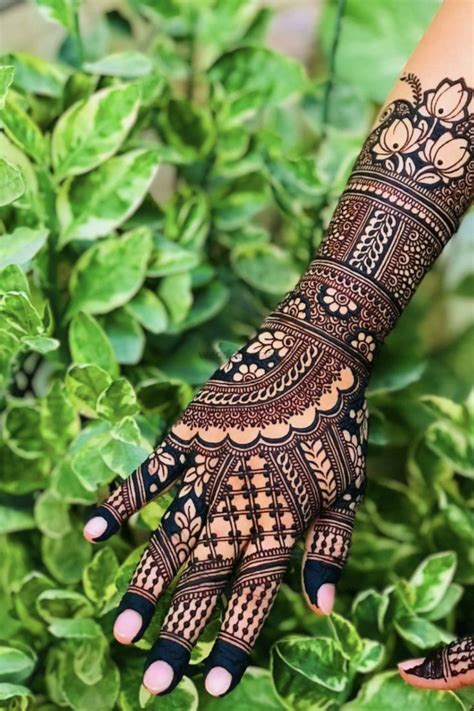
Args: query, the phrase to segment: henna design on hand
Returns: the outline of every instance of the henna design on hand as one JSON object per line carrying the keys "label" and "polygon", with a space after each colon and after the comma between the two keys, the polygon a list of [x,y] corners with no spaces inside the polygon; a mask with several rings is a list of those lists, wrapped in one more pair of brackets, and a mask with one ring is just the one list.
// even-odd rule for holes
{"label": "henna design on hand", "polygon": [[254,338],[219,368],[199,392],[159,448],[92,514],[106,519],[108,529],[94,540],[105,540],[132,514],[179,479],[182,485],[142,557],[118,612],[131,608],[141,614],[142,624],[135,638],[139,638],[150,621],[156,602],[181,568],[185,565],[159,639],[150,652],[147,664],[163,659],[173,667],[173,680],[166,691],[171,691],[184,673],[194,644],[225,589],[232,583],[221,631],[207,662],[207,669],[218,665],[231,673],[233,689],[245,670],[251,649],[275,598],[296,541],[309,528],[303,574],[304,588],[311,603],[317,605],[320,586],[337,581],[348,553],[355,513],[364,493],[367,417],[364,395],[374,354],[454,230],[471,197],[474,179],[473,124],[467,114],[473,91],[461,80],[443,80],[436,89],[422,92],[419,81],[410,74],[406,79],[413,90],[413,101],[394,101],[367,140],[329,226],[324,244],[295,288],[268,317]]}
{"label": "henna design on hand", "polygon": [[417,686],[423,686],[427,688],[454,689],[474,684],[474,636],[470,635],[454,641],[449,644],[434,650],[424,659],[412,666],[404,666],[409,664],[405,663],[400,667],[404,677],[411,683]]}

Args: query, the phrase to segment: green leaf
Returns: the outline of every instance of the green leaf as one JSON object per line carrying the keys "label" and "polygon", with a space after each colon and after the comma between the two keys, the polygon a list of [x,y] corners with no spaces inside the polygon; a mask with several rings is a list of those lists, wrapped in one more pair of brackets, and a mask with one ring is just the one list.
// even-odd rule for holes
{"label": "green leaf", "polygon": [[120,237],[102,240],[83,253],[76,263],[70,280],[71,300],[69,311],[73,314],[81,310],[90,314],[105,314],[125,304],[138,292],[145,278],[147,262],[151,251],[151,236],[148,228],[138,228]]}
{"label": "green leaf", "polygon": [[323,197],[325,190],[317,173],[314,158],[301,158],[297,160],[280,157],[276,158],[265,156],[265,165],[274,196],[280,208],[291,216],[301,216],[305,208],[313,207],[319,204]]}
{"label": "green leaf", "polygon": [[167,143],[175,149],[180,160],[184,162],[192,161],[204,156],[209,152],[215,139],[215,128],[210,111],[206,108],[192,103],[186,99],[171,99],[165,111],[159,115],[159,119],[161,131]]}
{"label": "green leaf", "polygon": [[21,336],[30,336],[42,335],[44,328],[42,319],[27,295],[23,292],[11,292],[4,295],[0,303],[0,311],[14,334]]}
{"label": "green leaf", "polygon": [[93,492],[97,495],[100,487],[109,484],[115,477],[115,472],[106,465],[101,455],[105,445],[109,443],[111,436],[111,424],[105,421],[100,421],[82,431],[71,447],[71,465],[81,486],[88,492]]}
{"label": "green leaf", "polygon": [[[338,82],[332,85],[329,100],[327,122],[329,126],[342,131],[358,135],[368,133],[373,117],[373,106],[353,84],[348,85]],[[318,80],[304,98],[304,115],[317,135],[323,130],[323,120],[326,101],[326,92],[327,86],[326,81]],[[342,145],[342,138],[338,139]]]}
{"label": "green leaf", "polygon": [[253,711],[282,711],[285,707],[280,703],[275,694],[272,684],[271,676],[267,670],[259,667],[248,667],[241,681],[230,696],[214,698],[207,694],[200,699],[199,709],[203,711],[248,711],[249,708]]}
{"label": "green leaf", "polygon": [[41,401],[40,412],[40,428],[43,439],[51,447],[52,451],[63,453],[66,447],[69,443],[76,435],[80,428],[80,423],[79,418],[71,401],[68,397],[63,384],[56,380],[52,385],[46,397]]}
{"label": "green leaf", "polygon": [[6,134],[14,143],[39,164],[48,164],[49,160],[49,146],[47,140],[31,117],[24,111],[16,100],[10,94],[6,101],[6,108],[2,115],[2,120]]}
{"label": "green leaf", "polygon": [[265,191],[246,191],[231,191],[226,197],[221,198],[215,208],[214,213],[214,218],[216,226],[221,230],[234,230],[245,227],[250,220],[268,206],[268,198]]}
{"label": "green leaf", "polygon": [[[382,3],[362,3],[357,0],[348,0],[344,12],[336,57],[336,75],[355,88],[376,103],[382,104],[413,50],[417,45],[439,5],[439,0],[429,0],[413,4],[408,0],[387,0]],[[322,24],[322,37],[325,54],[328,58],[331,50],[335,24],[336,6],[328,3],[325,7]],[[406,21],[407,13],[411,14],[408,27]]]}
{"label": "green leaf", "polygon": [[155,293],[148,289],[142,288],[138,293],[125,307],[128,312],[147,330],[155,334],[166,332],[168,321],[167,313],[162,301],[157,297]]}
{"label": "green leaf", "polygon": [[34,336],[32,337],[23,337],[21,342],[27,347],[27,349],[41,354],[43,355],[59,348],[60,343],[57,339],[44,336]]}
{"label": "green leaf", "polygon": [[57,207],[62,229],[61,246],[74,239],[83,239],[90,240],[105,236],[118,227],[139,207],[155,175],[158,164],[155,151],[139,149],[113,157],[88,174],[77,178],[73,181],[67,179],[58,195]]}
{"label": "green leaf", "polygon": [[192,680],[187,677],[183,678],[174,690],[168,695],[166,699],[150,695],[143,686],[139,693],[140,708],[144,707],[152,711],[198,711],[199,700],[197,690]]}
{"label": "green leaf", "polygon": [[119,567],[115,553],[109,548],[103,548],[97,552],[91,562],[85,567],[82,577],[82,582],[85,593],[90,600],[101,607],[111,599],[116,592],[115,580]]}
{"label": "green leaf", "polygon": [[52,635],[59,638],[74,639],[96,639],[102,635],[101,627],[92,619],[82,619],[77,618],[73,619],[58,619],[51,623],[48,629]]}
{"label": "green leaf", "polygon": [[185,248],[189,249],[198,250],[202,248],[205,242],[210,226],[209,204],[208,197],[204,191],[196,189],[182,189],[169,204],[166,209],[164,230],[167,237],[174,239]]}
{"label": "green leaf", "polygon": [[55,589],[47,589],[40,594],[36,601],[36,609],[43,620],[49,624],[59,620],[75,617],[87,617],[93,614],[93,607],[84,596],[71,590]]}
{"label": "green leaf", "polygon": [[18,227],[10,234],[6,234],[0,237],[0,270],[9,265],[20,265],[29,262],[41,249],[45,244],[48,234],[48,230],[38,229],[31,229],[27,227]]}
{"label": "green leaf", "polygon": [[381,594],[372,589],[368,589],[359,593],[354,600],[352,608],[352,619],[360,634],[374,639],[379,639],[384,630],[384,618],[389,605],[389,599],[386,593]]}
{"label": "green leaf", "polygon": [[36,404],[31,404],[27,401],[18,401],[18,404],[13,404],[8,407],[4,413],[3,426],[3,434],[5,441],[10,449],[21,458],[30,460],[41,456],[43,452],[43,445],[40,430],[40,413]]}
{"label": "green leaf", "polygon": [[[17,711],[22,711],[28,708],[28,697],[32,697],[32,692],[27,688],[18,684],[13,684],[4,682],[6,683],[0,683],[0,702],[7,701],[12,699],[16,701],[14,707],[8,704],[7,708],[13,708]],[[18,704],[17,699],[22,699]]]}
{"label": "green leaf", "polygon": [[28,280],[23,270],[14,264],[2,269],[0,273],[0,291],[23,291],[27,296],[29,293],[29,289]]}
{"label": "green leaf", "polygon": [[241,121],[262,107],[280,102],[304,90],[307,80],[303,67],[300,63],[264,47],[242,47],[229,52],[220,57],[210,69],[209,74],[211,81],[219,84],[225,89],[225,99],[232,122]]}
{"label": "green leaf", "polygon": [[33,0],[39,9],[48,20],[61,24],[69,33],[73,35],[77,33],[76,18],[80,3],[80,0]]}
{"label": "green leaf", "polygon": [[119,309],[108,315],[105,322],[105,330],[114,350],[115,355],[119,363],[132,365],[138,363],[142,357],[145,345],[145,336],[141,327],[135,319],[124,309]]}
{"label": "green leaf", "polygon": [[296,675],[300,674],[310,680],[319,684],[332,691],[342,691],[345,687],[347,682],[346,673],[346,661],[337,643],[333,640],[323,637],[314,639],[302,637],[290,637],[278,641],[273,649],[274,657],[280,658]]}
{"label": "green leaf", "polygon": [[223,283],[219,282],[213,282],[207,287],[199,292],[195,295],[192,307],[180,328],[182,330],[193,328],[210,319],[215,317],[224,307],[228,301],[229,291]]}
{"label": "green leaf", "polygon": [[462,587],[456,583],[452,583],[447,589],[441,601],[429,612],[424,616],[431,621],[437,621],[442,619],[451,613],[455,608],[463,595],[464,591]]}
{"label": "green leaf", "polygon": [[365,683],[354,700],[342,706],[342,711],[383,711],[400,711],[400,709],[408,709],[412,711],[462,711],[463,705],[456,697],[454,693],[434,690],[417,689],[409,685],[401,678],[397,672],[385,672],[375,676]]}
{"label": "green leaf", "polygon": [[166,239],[160,235],[154,236],[154,244],[149,266],[148,267],[147,276],[154,277],[168,276],[183,272],[189,271],[198,265],[199,261],[198,255],[176,243]]}
{"label": "green leaf", "polygon": [[158,294],[167,309],[173,324],[177,326],[184,321],[191,307],[193,301],[193,297],[191,287],[191,275],[188,273],[182,273],[166,277],[161,281]]}
{"label": "green leaf", "polygon": [[470,478],[474,478],[474,435],[470,432],[466,432],[452,423],[440,421],[433,424],[429,427],[425,435],[427,444],[431,449],[450,463],[458,473]]}
{"label": "green leaf", "polygon": [[271,651],[271,669],[274,687],[278,697],[282,702],[285,708],[295,711],[305,711],[309,709],[322,709],[331,708],[341,696],[347,683],[345,668],[346,661],[339,650],[335,641],[321,637],[317,639],[289,638],[281,640],[274,645]]}
{"label": "green leaf", "polygon": [[39,529],[43,534],[52,538],[60,538],[70,530],[69,508],[66,502],[52,491],[46,489],[38,498],[35,503],[35,517],[36,523]]}
{"label": "green leaf", "polygon": [[370,381],[370,385],[368,391],[371,395],[397,391],[419,381],[426,367],[426,361],[420,361],[418,357],[403,352],[402,354],[396,349],[387,347],[384,352],[384,361],[379,360]]}
{"label": "green leaf", "polygon": [[0,110],[4,108],[5,104],[5,98],[7,94],[8,90],[12,83],[14,75],[14,66],[5,65],[0,67]]}
{"label": "green leaf", "polygon": [[106,663],[106,655],[108,651],[108,644],[104,635],[99,635],[98,637],[84,640],[75,643],[75,652],[73,664],[75,673],[79,680],[88,686],[98,684],[102,679],[104,675],[104,667]]}
{"label": "green leaf", "polygon": [[469,544],[472,540],[472,531],[474,527],[474,513],[468,509],[459,507],[453,504],[449,504],[443,511],[444,515],[449,526],[455,533],[460,538],[464,540]]}
{"label": "green leaf", "polygon": [[425,395],[420,398],[422,403],[426,406],[431,413],[440,418],[449,420],[461,426],[464,424],[464,413],[462,405],[454,402],[448,398],[432,395]]}
{"label": "green leaf", "polygon": [[31,673],[35,665],[35,660],[24,652],[15,648],[4,646],[0,646],[0,679],[5,679],[5,677],[14,675],[19,680],[25,680]]}
{"label": "green leaf", "polygon": [[399,616],[394,623],[394,625],[401,637],[411,644],[418,648],[423,650],[432,648],[440,644],[448,643],[452,641],[453,637],[436,626],[428,620],[408,612]]}
{"label": "green leaf", "polygon": [[5,55],[4,60],[14,67],[14,79],[13,83],[15,87],[22,90],[27,94],[36,94],[48,97],[57,98],[61,98],[67,75],[66,71],[58,66],[48,62],[42,59],[23,52],[16,52],[11,54]]}
{"label": "green leaf", "polygon": [[262,244],[251,247],[244,246],[236,248],[232,253],[232,263],[237,275],[251,286],[267,293],[281,295],[294,288],[299,276],[298,270],[289,254],[275,246]]}
{"label": "green leaf", "polygon": [[105,442],[100,454],[106,465],[114,472],[125,478],[131,474],[147,457],[149,453],[149,447],[142,439],[136,423],[129,417],[124,419],[112,429],[110,439]]}
{"label": "green leaf", "polygon": [[442,601],[453,578],[456,569],[457,559],[455,552],[450,551],[430,555],[419,565],[410,580],[411,585],[414,587],[416,595],[414,606],[414,610],[419,613],[430,612]]}
{"label": "green leaf", "polygon": [[13,600],[16,614],[26,628],[33,634],[43,633],[44,625],[42,621],[38,619],[35,608],[36,602],[40,594],[47,590],[55,587],[53,582],[45,575],[37,571],[32,571],[25,576],[15,590],[13,596]]}
{"label": "green leaf", "polygon": [[52,137],[52,157],[56,176],[60,179],[74,175],[79,175],[91,170],[107,160],[119,149],[136,119],[139,105],[139,91],[135,83],[123,86],[116,86],[99,91],[88,98],[71,106],[60,118],[55,127]]}
{"label": "green leaf", "polygon": [[72,357],[76,364],[93,364],[98,366],[107,372],[113,377],[118,376],[119,370],[112,346],[106,334],[96,319],[90,315],[81,312],[74,317],[71,322],[69,332],[69,345]]}
{"label": "green leaf", "polygon": [[62,679],[62,688],[69,707],[78,711],[85,711],[93,709],[99,709],[102,711],[111,711],[114,707],[120,688],[120,675],[117,667],[112,661],[108,661],[104,666],[100,680],[94,684],[86,684],[79,678],[75,672],[74,661],[72,655],[66,658]]}
{"label": "green leaf", "polygon": [[112,382],[100,395],[97,401],[97,414],[100,416],[112,421],[118,421],[125,417],[133,415],[138,412],[138,408],[136,396],[132,386],[126,378],[120,378]]}
{"label": "green leaf", "polygon": [[63,458],[54,470],[51,476],[51,483],[52,489],[60,495],[63,499],[69,503],[90,505],[96,502],[95,490],[92,492],[84,488],[75,470],[72,465],[70,458]]}
{"label": "green leaf", "polygon": [[363,673],[372,673],[381,663],[385,654],[385,649],[384,645],[376,641],[368,639],[363,639],[362,642],[363,643],[362,650],[356,662],[358,672]]}
{"label": "green leaf", "polygon": [[30,511],[21,508],[17,508],[12,504],[7,505],[9,506],[0,505],[0,534],[11,533],[19,531],[28,530],[35,528],[35,521]]}
{"label": "green leaf", "polygon": [[66,386],[69,396],[76,407],[81,414],[87,417],[93,417],[97,416],[97,402],[100,394],[111,384],[112,380],[109,374],[100,367],[93,365],[72,365],[66,376]]}
{"label": "green leaf", "polygon": [[25,183],[21,171],[13,165],[2,158],[0,158],[0,207],[13,202],[17,199],[22,196],[25,190]]}
{"label": "green leaf", "polygon": [[93,62],[86,62],[83,66],[84,70],[93,74],[126,78],[135,78],[145,76],[151,73],[153,66],[150,58],[138,51],[134,50],[121,51],[106,56]]}
{"label": "green leaf", "polygon": [[335,613],[330,616],[330,621],[333,627],[337,641],[339,642],[340,648],[344,656],[348,659],[358,658],[361,654],[363,649],[362,641],[356,629],[350,621]]}
{"label": "green leaf", "polygon": [[84,539],[80,530],[72,530],[59,538],[55,539],[47,537],[42,537],[41,547],[43,560],[49,572],[61,583],[67,585],[71,585],[80,581],[83,569],[90,560],[92,553],[92,549],[89,543]]}

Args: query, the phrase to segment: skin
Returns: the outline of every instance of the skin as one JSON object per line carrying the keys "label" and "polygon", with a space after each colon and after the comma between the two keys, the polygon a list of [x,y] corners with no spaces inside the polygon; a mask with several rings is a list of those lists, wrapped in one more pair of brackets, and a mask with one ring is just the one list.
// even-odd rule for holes
{"label": "skin", "polygon": [[[425,86],[435,85],[443,76],[464,77],[468,85],[472,86],[474,81],[474,63],[467,48],[472,46],[474,35],[474,7],[470,0],[445,0],[403,71],[415,73]],[[451,676],[441,679],[430,679],[410,674],[409,670],[423,663],[426,657],[421,657],[403,661],[398,666],[400,675],[405,682],[417,688],[444,690],[455,690],[459,688],[474,685],[474,669],[455,677]],[[386,101],[386,105],[395,99],[406,96],[407,87],[398,82]]]}
{"label": "skin", "polygon": [[[471,0],[445,0],[405,68],[404,73],[415,74],[423,87],[436,87],[446,77],[463,77],[469,87],[474,85],[474,66],[465,47],[472,46],[473,32],[472,26],[474,10]],[[454,689],[474,683],[474,669],[454,676],[448,674],[442,679],[426,678],[421,675],[410,674],[410,670],[424,663],[422,658],[402,662],[399,666],[400,675],[408,683],[415,687],[437,689]],[[173,668],[164,660],[156,660],[147,669],[142,682],[151,693],[158,694],[169,688],[173,678]],[[143,624],[141,615],[136,610],[126,609],[117,617],[114,628],[114,637],[122,644],[131,644]],[[304,587],[306,601],[313,613],[321,615],[330,614],[334,605],[336,586],[331,583],[324,583],[317,591],[317,604],[312,603]],[[211,695],[220,696],[228,690],[231,682],[229,671],[216,665],[207,674],[205,681],[206,689]],[[107,523],[102,517],[97,516],[89,520],[84,529],[84,537],[91,542],[95,542],[106,531]],[[410,99],[410,87],[406,82],[398,81],[387,99],[386,106],[398,99]],[[312,533],[310,528],[306,545],[306,556],[311,548]],[[180,432],[185,438],[190,432]],[[240,437],[237,430],[235,436]]]}

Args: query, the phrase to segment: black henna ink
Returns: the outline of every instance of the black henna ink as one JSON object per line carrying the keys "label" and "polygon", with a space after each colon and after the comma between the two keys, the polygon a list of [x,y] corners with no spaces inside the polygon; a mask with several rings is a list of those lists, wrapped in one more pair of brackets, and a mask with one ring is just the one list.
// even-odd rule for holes
{"label": "black henna ink", "polygon": [[[201,389],[165,441],[100,508],[115,527],[180,477],[182,486],[139,563],[124,602],[142,613],[147,624],[155,603],[183,564],[187,564],[149,661],[162,657],[174,666],[176,684],[185,669],[192,648],[231,578],[233,583],[219,639],[211,655],[212,665],[224,665],[233,675],[233,685],[239,681],[256,638],[271,607],[296,541],[313,520],[312,540],[304,576],[308,596],[314,601],[323,581],[336,581],[348,553],[354,517],[365,487],[365,454],[367,422],[364,394],[375,353],[409,301],[423,277],[455,230],[472,197],[474,179],[473,124],[468,114],[473,92],[462,79],[445,79],[433,90],[423,91],[417,76],[405,77],[412,90],[413,101],[395,100],[367,139],[327,231],[326,239],[299,283],[268,318],[253,339],[228,360]],[[448,660],[453,675],[472,657],[472,640],[454,646]],[[438,656],[428,663],[430,673],[439,673]]]}

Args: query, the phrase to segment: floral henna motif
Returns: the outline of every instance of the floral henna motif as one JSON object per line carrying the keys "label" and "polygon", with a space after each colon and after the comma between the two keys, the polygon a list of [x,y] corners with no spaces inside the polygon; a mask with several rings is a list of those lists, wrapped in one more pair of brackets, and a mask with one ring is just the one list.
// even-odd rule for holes
{"label": "floral henna motif", "polygon": [[384,162],[387,169],[410,176],[414,182],[424,185],[436,185],[442,182],[448,184],[452,179],[464,176],[465,166],[471,158],[471,140],[466,134],[467,109],[472,97],[472,92],[465,85],[463,80],[454,81],[444,80],[435,90],[426,92],[421,99],[417,79],[411,75],[403,78],[412,85],[415,100],[405,116],[406,106],[401,102],[396,102],[394,107],[389,108],[390,121],[381,130],[372,151],[376,159]]}
{"label": "floral henna motif", "polygon": [[173,666],[173,689],[184,673],[192,648],[222,594],[233,581],[220,635],[206,664],[228,669],[234,687],[244,672],[250,650],[272,604],[296,541],[309,528],[303,577],[307,597],[315,605],[321,584],[336,583],[348,554],[355,513],[364,493],[367,420],[364,396],[374,355],[430,266],[452,234],[471,197],[474,179],[473,128],[467,112],[473,96],[462,80],[444,80],[437,88],[423,93],[419,81],[411,75],[405,78],[413,93],[412,101],[394,101],[368,138],[327,231],[326,240],[299,283],[266,320],[254,338],[227,361],[200,390],[164,442],[97,511],[109,524],[103,540],[134,512],[181,477],[183,483],[143,556],[120,609],[132,608],[141,613],[144,622],[137,639],[151,620],[153,605],[180,568],[184,568],[159,639],[150,652],[148,664],[161,658]]}

